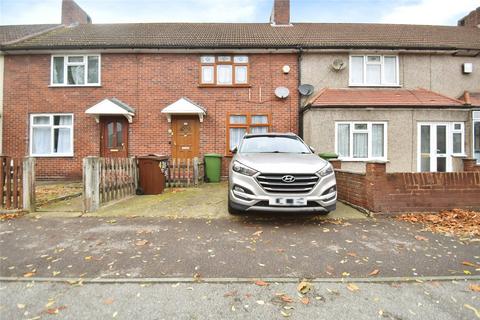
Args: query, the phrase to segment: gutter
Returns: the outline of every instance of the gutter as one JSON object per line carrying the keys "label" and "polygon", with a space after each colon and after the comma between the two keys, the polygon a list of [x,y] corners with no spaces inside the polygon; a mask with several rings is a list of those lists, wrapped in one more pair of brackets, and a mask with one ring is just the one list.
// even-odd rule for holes
{"label": "gutter", "polygon": [[368,105],[359,105],[355,106],[349,105],[313,105],[309,104],[303,108],[303,112],[312,109],[348,109],[357,110],[374,109],[383,108],[388,110],[393,109],[406,109],[410,110],[423,109],[454,109],[462,111],[469,111],[471,107],[466,105],[441,105],[437,106],[425,105]]}

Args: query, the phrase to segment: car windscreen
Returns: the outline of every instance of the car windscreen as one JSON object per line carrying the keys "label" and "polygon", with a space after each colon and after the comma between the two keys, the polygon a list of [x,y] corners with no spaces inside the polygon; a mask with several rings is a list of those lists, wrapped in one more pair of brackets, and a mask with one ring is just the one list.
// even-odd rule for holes
{"label": "car windscreen", "polygon": [[239,152],[244,153],[311,153],[308,147],[303,143],[296,137],[284,136],[258,136],[254,137],[246,137],[242,142]]}

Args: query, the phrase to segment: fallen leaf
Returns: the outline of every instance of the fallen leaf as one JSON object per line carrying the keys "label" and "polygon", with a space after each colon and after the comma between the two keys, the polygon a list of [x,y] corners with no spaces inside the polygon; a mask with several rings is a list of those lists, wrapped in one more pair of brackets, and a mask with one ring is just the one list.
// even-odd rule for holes
{"label": "fallen leaf", "polygon": [[261,280],[257,280],[256,282],[255,280],[255,285],[260,286],[269,286],[269,283],[265,282]]}
{"label": "fallen leaf", "polygon": [[480,292],[480,284],[470,284],[469,289],[472,291],[476,292]]}
{"label": "fallen leaf", "polygon": [[251,235],[254,236],[260,236],[263,232],[264,231],[260,230],[255,232]]}
{"label": "fallen leaf", "polygon": [[475,267],[477,267],[477,265],[471,262],[467,261],[463,261],[462,264],[466,266]]}
{"label": "fallen leaf", "polygon": [[374,270],[367,275],[371,276],[375,276],[378,275],[380,271],[378,270],[380,269],[376,269]]}
{"label": "fallen leaf", "polygon": [[346,272],[343,272],[342,275],[343,276],[347,277],[350,276],[350,273]]}
{"label": "fallen leaf", "polygon": [[347,289],[351,291],[351,292],[355,292],[359,290],[359,288],[356,284],[352,283],[350,283],[347,285]]}
{"label": "fallen leaf", "polygon": [[262,300],[257,300],[256,303],[260,305],[264,305],[266,303]]}
{"label": "fallen leaf", "polygon": [[54,314],[58,314],[60,310],[66,309],[66,306],[59,306],[61,307],[53,308],[52,308],[45,310],[45,312],[52,315]]}
{"label": "fallen leaf", "polygon": [[35,276],[35,271],[31,271],[33,272],[28,272],[23,274],[23,277],[27,277],[25,278],[32,277],[34,274]]}
{"label": "fallen leaf", "polygon": [[54,305],[55,303],[55,301],[51,299],[49,299],[49,302],[45,305],[45,309],[46,307],[47,309]]}
{"label": "fallen leaf", "polygon": [[306,281],[303,281],[299,283],[297,287],[297,291],[301,293],[301,294],[305,294],[310,291],[312,286],[311,283],[310,283]]}
{"label": "fallen leaf", "polygon": [[27,306],[24,304],[17,304],[17,308],[19,309],[23,309]]}
{"label": "fallen leaf", "polygon": [[148,243],[148,240],[139,240],[135,242],[135,245],[140,246],[142,246]]}
{"label": "fallen leaf", "polygon": [[103,303],[108,305],[112,304],[114,300],[112,298],[108,298],[104,300]]}
{"label": "fallen leaf", "polygon": [[473,311],[477,317],[478,318],[480,318],[480,311],[479,311],[475,308],[472,306],[468,304],[464,304],[464,307]]}
{"label": "fallen leaf", "polygon": [[421,241],[428,241],[428,238],[418,235],[416,235],[415,238],[416,240]]}
{"label": "fallen leaf", "polygon": [[283,311],[281,311],[282,316],[286,317],[290,317],[291,314],[287,313]]}
{"label": "fallen leaf", "polygon": [[309,298],[307,297],[303,297],[299,299],[301,300],[300,301],[305,305],[309,304]]}
{"label": "fallen leaf", "polygon": [[85,256],[84,259],[87,260],[91,260],[92,258],[92,256]]}
{"label": "fallen leaf", "polygon": [[293,299],[292,298],[285,294],[282,294],[284,295],[280,295],[282,296],[280,297],[282,301],[288,303],[292,303],[293,301]]}

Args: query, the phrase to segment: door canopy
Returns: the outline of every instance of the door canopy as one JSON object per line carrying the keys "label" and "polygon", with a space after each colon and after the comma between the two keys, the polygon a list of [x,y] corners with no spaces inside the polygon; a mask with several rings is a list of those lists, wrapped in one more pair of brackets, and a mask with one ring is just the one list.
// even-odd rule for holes
{"label": "door canopy", "polygon": [[193,102],[189,99],[183,96],[182,98],[164,108],[161,112],[167,115],[168,122],[171,122],[171,115],[198,115],[200,122],[203,122],[203,119],[206,114],[206,109],[201,106]]}
{"label": "door canopy", "polygon": [[115,98],[109,98],[105,99],[86,110],[85,113],[91,115],[95,118],[97,123],[99,122],[99,117],[103,115],[106,116],[118,115],[122,115],[126,117],[129,123],[132,123],[133,117],[135,114],[135,110],[131,107],[125,103]]}

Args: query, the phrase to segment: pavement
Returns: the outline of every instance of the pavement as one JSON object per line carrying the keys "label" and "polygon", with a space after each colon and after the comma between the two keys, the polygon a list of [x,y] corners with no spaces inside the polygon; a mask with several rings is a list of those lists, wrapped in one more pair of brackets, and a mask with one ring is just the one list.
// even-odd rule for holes
{"label": "pavement", "polygon": [[104,284],[85,284],[81,285],[64,283],[14,282],[0,283],[0,314],[2,319],[340,319],[362,319],[407,320],[411,319],[434,320],[468,320],[477,319],[480,308],[480,295],[471,293],[469,286],[473,283],[465,281],[458,282],[392,283],[313,283],[310,291],[303,296],[298,293],[296,283],[273,283],[262,287],[249,283],[214,284],[210,283]]}

